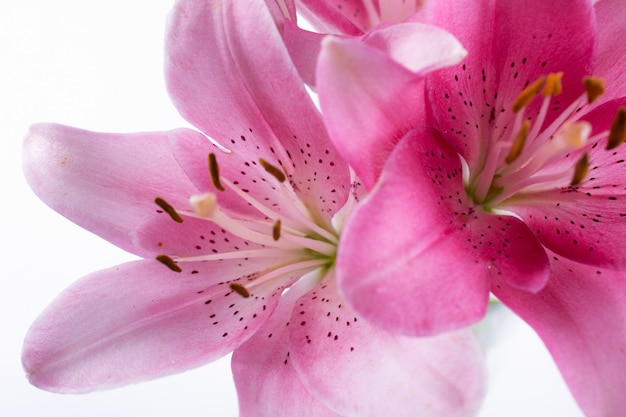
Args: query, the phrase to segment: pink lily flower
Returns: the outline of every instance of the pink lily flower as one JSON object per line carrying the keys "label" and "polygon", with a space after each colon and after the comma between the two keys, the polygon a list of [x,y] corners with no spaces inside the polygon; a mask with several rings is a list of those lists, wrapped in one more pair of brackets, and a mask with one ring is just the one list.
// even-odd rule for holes
{"label": "pink lily flower", "polygon": [[[234,351],[232,364],[243,416],[412,416],[423,410],[433,416],[470,416],[479,408],[484,392],[484,368],[479,347],[468,329],[425,339],[394,335],[361,319],[337,291],[334,265],[343,223],[361,194],[358,182],[351,179],[349,168],[331,145],[320,117],[295,70],[270,12],[262,1],[210,3],[190,0],[177,2],[170,17],[166,45],[166,76],[171,96],[179,111],[205,134],[188,129],[152,133],[108,134],[49,124],[33,126],[24,143],[25,173],[34,191],[55,210],[120,247],[145,258],[88,275],[63,292],[33,324],[24,342],[23,363],[32,384],[50,391],[73,393],[112,388],[194,368]],[[228,152],[206,138],[205,133],[229,148]]]}
{"label": "pink lily flower", "polygon": [[626,254],[620,247],[626,236],[626,181],[623,172],[626,148],[620,145],[626,137],[625,7],[621,1],[532,1],[521,6],[513,1],[434,1],[418,19],[439,25],[458,37],[469,53],[463,63],[428,74],[426,85],[413,82],[416,76],[393,59],[350,39],[332,38],[324,42],[317,73],[321,106],[331,138],[372,192],[353,213],[341,236],[344,247],[337,262],[338,286],[359,314],[388,329],[412,335],[436,334],[476,322],[484,315],[490,291],[534,327],[548,347],[579,404],[588,417],[620,416],[626,412]]}

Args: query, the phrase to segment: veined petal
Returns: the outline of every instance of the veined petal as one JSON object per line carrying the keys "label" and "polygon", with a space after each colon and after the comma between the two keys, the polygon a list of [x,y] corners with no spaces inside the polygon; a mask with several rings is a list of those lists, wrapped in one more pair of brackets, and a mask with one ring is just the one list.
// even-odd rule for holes
{"label": "veined petal", "polygon": [[603,0],[595,4],[596,19],[598,36],[598,47],[596,64],[593,75],[604,78],[608,88],[602,99],[607,100],[614,98],[626,96],[626,73],[623,63],[623,58],[626,54],[625,46],[622,40],[626,38],[626,27],[623,23],[626,19],[626,8],[621,0]]}
{"label": "veined petal", "polygon": [[340,190],[337,184],[349,184],[349,171],[332,146],[327,136],[319,113],[309,96],[270,14],[262,0],[239,2],[212,3],[182,0],[176,3],[170,18],[166,41],[166,79],[172,100],[183,116],[202,131],[228,148],[239,153],[244,160],[258,161],[259,154],[272,153],[269,162],[284,169],[286,175],[297,185],[301,199],[314,204],[331,189],[335,188],[335,197],[339,207],[346,201],[348,190]]}
{"label": "veined petal", "polygon": [[[560,103],[570,103],[583,91],[580,84],[582,77],[591,74],[594,58],[596,35],[592,4],[586,0],[546,2],[542,0],[533,0],[521,9],[515,0],[498,1],[445,0],[432,3],[429,21],[449,31],[456,36],[469,52],[468,57],[459,65],[438,71],[429,77],[429,90],[434,113],[441,131],[453,133],[448,138],[470,166],[474,166],[492,136],[497,136],[513,117],[511,107],[515,98],[526,86],[547,73],[563,71],[563,92],[559,97]],[[540,103],[531,103],[527,111],[528,116],[533,117],[539,109]],[[550,123],[560,112],[554,111],[547,114],[546,122]],[[563,20],[563,10],[572,12]],[[465,138],[481,138],[481,140],[469,141]]]}
{"label": "veined petal", "polygon": [[72,221],[124,249],[139,255],[146,253],[133,245],[129,233],[144,219],[153,214],[158,207],[154,203],[154,197],[159,196],[168,199],[171,204],[187,203],[180,197],[198,192],[172,156],[167,132],[123,134],[97,133],[65,126],[50,124],[33,125],[24,141],[23,156],[25,176],[34,192],[48,205]]}
{"label": "veined petal", "polygon": [[355,209],[344,230],[337,262],[339,284],[343,292],[356,311],[368,320],[389,330],[419,336],[435,334],[475,323],[484,315],[487,305],[489,281],[495,276],[504,276],[509,285],[535,292],[542,288],[548,277],[548,263],[544,250],[532,233],[520,220],[509,216],[498,216],[472,208],[462,185],[460,161],[457,154],[436,132],[429,130],[411,131],[398,145],[390,157],[376,189]]}
{"label": "veined petal", "polygon": [[623,371],[626,367],[626,328],[623,324],[626,319],[626,281],[622,272],[609,271],[587,266],[550,254],[552,274],[546,287],[537,294],[529,294],[504,285],[493,288],[494,294],[530,324],[540,336],[550,351],[575,398],[587,417],[621,416],[626,408],[626,375]]}
{"label": "veined petal", "polygon": [[231,351],[254,333],[275,307],[283,288],[276,282],[255,287],[245,299],[230,289],[226,282],[240,278],[232,268],[224,267],[218,262],[198,263],[180,273],[173,272],[155,260],[144,260],[129,263],[88,275],[61,294],[34,323],[26,336],[23,353],[23,363],[31,382],[37,386],[51,391],[76,393],[109,388],[164,376],[196,367],[213,360]]}
{"label": "veined petal", "polygon": [[313,87],[316,85],[315,74],[316,65],[321,46],[321,42],[325,35],[323,34],[312,32],[299,28],[296,24],[290,21],[286,21],[284,26],[283,37],[285,44],[296,67],[304,82]]}
{"label": "veined petal", "polygon": [[314,290],[299,299],[292,313],[289,328],[289,358],[304,384],[315,397],[343,416],[376,417],[384,415],[407,416],[424,415],[446,417],[474,416],[482,400],[485,390],[485,371],[480,348],[468,329],[428,338],[410,338],[394,335],[363,320],[341,298],[333,278],[324,281]]}
{"label": "veined petal", "polygon": [[382,169],[384,162],[396,143],[411,128],[422,123],[424,119],[424,100],[423,77],[408,70],[378,48],[368,46],[355,39],[328,38],[324,41],[317,68],[317,81],[321,107],[325,115],[325,123],[331,138],[340,152],[355,170],[367,189],[373,187]]}
{"label": "veined petal", "polygon": [[331,34],[362,35],[368,28],[370,23],[366,13],[362,6],[362,0],[347,0],[345,8],[342,4],[340,9],[336,4],[331,4],[325,0],[297,0],[297,6],[298,10],[308,22],[309,21],[320,32]]}
{"label": "veined petal", "polygon": [[278,306],[272,315],[248,341],[234,351],[232,358],[232,368],[239,400],[240,417],[343,417],[326,407],[321,401],[314,398],[303,384],[291,363],[288,333],[292,311],[296,301],[309,289],[302,285],[296,284],[282,297]]}

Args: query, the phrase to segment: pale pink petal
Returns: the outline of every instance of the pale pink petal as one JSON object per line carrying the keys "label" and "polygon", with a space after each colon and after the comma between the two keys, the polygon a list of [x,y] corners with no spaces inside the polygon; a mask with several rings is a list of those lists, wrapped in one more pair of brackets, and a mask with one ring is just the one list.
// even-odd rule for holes
{"label": "pale pink petal", "polygon": [[398,416],[396,417],[423,415],[442,417],[474,416],[485,393],[485,371],[480,348],[468,329],[428,338],[411,338],[390,334],[360,318],[340,297],[334,279],[328,278],[314,291],[300,298],[291,316],[289,327],[289,358],[305,385],[314,396],[341,415],[359,417]]}
{"label": "pale pink petal", "polygon": [[23,156],[25,176],[34,192],[51,207],[72,221],[126,250],[138,254],[145,253],[132,244],[129,234],[140,222],[158,210],[153,200],[158,196],[166,199],[172,204],[183,204],[186,195],[194,194],[198,192],[172,156],[167,132],[123,134],[98,133],[54,124],[40,124],[32,126],[24,141]]}
{"label": "pale pink petal", "polygon": [[[526,86],[547,73],[563,71],[563,92],[559,97],[559,103],[568,104],[583,92],[581,84],[582,77],[589,74],[592,69],[596,32],[591,2],[583,0],[561,0],[555,1],[533,0],[520,7],[519,2],[512,0],[491,2],[468,0],[444,0],[431,3],[430,17],[427,21],[442,27],[455,35],[469,52],[468,57],[459,65],[435,72],[429,79],[430,100],[441,131],[454,133],[448,138],[471,166],[476,166],[482,141],[467,141],[466,138],[483,137],[498,128],[503,128],[512,118],[511,108],[514,99]],[[540,103],[539,100],[528,108],[528,115],[533,116]],[[550,112],[547,117],[548,123],[560,112]],[[567,10],[567,19],[563,18],[563,10]]]}
{"label": "pale pink petal", "polygon": [[423,111],[425,104],[424,100],[423,77],[408,70],[378,48],[371,47],[355,39],[328,38],[324,42],[318,63],[317,81],[321,107],[325,115],[325,122],[329,133],[339,151],[351,165],[367,188],[372,188],[381,171],[385,161],[397,141],[412,127],[423,123],[424,117]]}
{"label": "pale pink petal", "polygon": [[184,117],[208,135],[239,154],[243,160],[256,161],[267,153],[272,153],[268,162],[281,167],[294,183],[298,185],[297,194],[306,202],[317,204],[318,197],[327,198],[330,189],[336,188],[334,196],[340,205],[346,200],[348,191],[339,189],[337,184],[349,184],[349,171],[335,151],[326,135],[320,114],[311,100],[285,46],[271,15],[262,0],[228,2],[220,3],[215,8],[213,3],[183,0],[176,3],[169,22],[166,43],[166,79],[173,102]]}
{"label": "pale pink petal", "polygon": [[282,297],[278,306],[272,315],[255,334],[255,335],[234,351],[232,358],[232,368],[238,396],[240,417],[342,417],[311,396],[302,383],[291,362],[288,339],[291,312],[297,299],[303,294],[302,285],[295,285]]}
{"label": "pale pink petal", "polygon": [[349,0],[340,5],[332,4],[325,0],[297,0],[297,11],[320,32],[332,34],[361,35],[368,29],[370,25],[367,14],[363,8],[361,0]]}
{"label": "pale pink petal", "polygon": [[550,351],[575,398],[587,417],[621,416],[626,408],[626,372],[626,328],[623,324],[626,319],[626,281],[622,272],[609,271],[586,266],[551,254],[552,275],[544,290],[534,295],[503,285],[492,288],[497,297],[529,323],[538,333]]}
{"label": "pale pink petal", "polygon": [[321,46],[321,42],[325,35],[318,33],[308,31],[300,28],[294,23],[287,21],[284,26],[283,37],[285,44],[296,67],[304,82],[311,86],[316,86],[315,73],[316,65]]}
{"label": "pale pink petal", "polygon": [[23,363],[31,383],[47,390],[58,392],[83,392],[114,387],[169,375],[202,365],[231,351],[254,333],[275,307],[283,288],[277,282],[250,288],[250,298],[244,298],[229,288],[226,282],[241,278],[237,270],[218,262],[187,264],[181,273],[174,272],[155,260],[144,260],[121,265],[89,275],[75,283],[57,298],[32,325],[24,342]]}
{"label": "pale pink petal", "polygon": [[626,25],[623,24],[626,20],[626,8],[623,2],[619,0],[604,0],[597,3],[595,7],[598,36],[598,46],[596,66],[593,72],[594,75],[604,78],[606,82],[607,90],[602,100],[607,100],[613,98],[626,96],[626,71],[623,64],[623,59],[626,54],[626,46],[623,41],[626,37]]}
{"label": "pale pink petal", "polygon": [[394,150],[375,190],[355,209],[344,230],[337,261],[338,277],[342,291],[358,313],[374,323],[388,329],[410,335],[430,335],[475,323],[484,315],[487,305],[489,281],[501,275],[509,285],[535,292],[542,288],[548,277],[548,263],[544,250],[532,233],[520,220],[509,216],[496,216],[471,207],[462,184],[461,164],[457,154],[440,136],[429,130],[411,131]]}

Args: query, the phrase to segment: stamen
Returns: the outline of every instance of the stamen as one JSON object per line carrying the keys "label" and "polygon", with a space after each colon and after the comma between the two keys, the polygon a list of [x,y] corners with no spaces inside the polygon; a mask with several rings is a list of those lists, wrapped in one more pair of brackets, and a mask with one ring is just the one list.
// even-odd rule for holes
{"label": "stamen", "polygon": [[242,285],[237,283],[231,283],[229,286],[231,289],[244,298],[248,298],[250,295],[249,291]]}
{"label": "stamen", "polygon": [[600,96],[605,92],[604,84],[604,80],[596,77],[583,77],[583,84],[587,92],[588,103],[590,104],[596,100]]}
{"label": "stamen", "polygon": [[225,189],[222,185],[220,181],[219,171],[219,167],[214,153],[209,153],[208,158],[209,171],[211,179],[213,184],[217,189],[221,191],[225,191]]}
{"label": "stamen", "polygon": [[183,222],[183,218],[178,214],[174,208],[163,199],[159,197],[156,197],[154,201],[160,208],[164,211],[176,222],[181,223]]}
{"label": "stamen", "polygon": [[272,230],[272,236],[274,240],[274,241],[278,241],[280,237],[281,233],[281,222],[278,218],[274,224]]}
{"label": "stamen", "polygon": [[509,153],[505,159],[505,163],[509,164],[516,160],[522,152],[530,127],[530,123],[528,120],[524,120],[520,129],[513,142]]}
{"label": "stamen", "polygon": [[589,160],[588,155],[586,152],[579,160],[576,164],[573,178],[569,186],[575,186],[581,183],[587,174],[589,166]]}
{"label": "stamen", "polygon": [[182,272],[182,270],[176,263],[173,259],[166,255],[159,255],[156,257],[156,261],[157,260],[166,266],[171,270],[175,272]]}
{"label": "stamen", "polygon": [[537,80],[531,84],[522,91],[518,96],[513,103],[512,110],[514,113],[518,113],[522,109],[528,105],[536,96],[539,92],[544,84],[546,80],[546,76],[542,76]]}
{"label": "stamen", "polygon": [[276,178],[281,183],[285,181],[286,177],[282,170],[266,161],[262,158],[259,158],[259,161],[265,170],[267,172]]}
{"label": "stamen", "polygon": [[617,147],[623,143],[626,139],[626,108],[621,107],[618,111],[616,116],[612,123],[609,134],[609,136],[605,150],[611,150]]}
{"label": "stamen", "polygon": [[213,193],[208,192],[198,195],[192,195],[189,200],[189,202],[193,209],[196,215],[202,218],[210,218],[217,206],[217,196]]}
{"label": "stamen", "polygon": [[542,94],[543,97],[559,95],[562,91],[562,81],[563,72],[556,73],[550,73],[546,78],[546,82]]}

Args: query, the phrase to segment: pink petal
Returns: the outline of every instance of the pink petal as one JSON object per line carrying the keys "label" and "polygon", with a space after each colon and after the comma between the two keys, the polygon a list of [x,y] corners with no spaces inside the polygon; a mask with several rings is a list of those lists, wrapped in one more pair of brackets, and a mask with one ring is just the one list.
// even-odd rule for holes
{"label": "pink petal", "polygon": [[291,312],[297,299],[303,294],[302,285],[294,285],[282,298],[277,308],[272,315],[247,342],[235,350],[232,357],[232,367],[239,400],[240,417],[293,417],[341,417],[321,402],[315,399],[303,385],[291,362],[288,341],[288,334]]}
{"label": "pink petal", "polygon": [[549,271],[545,252],[530,230],[516,218],[489,214],[473,208],[465,193],[461,177],[461,164],[457,154],[434,131],[411,131],[398,145],[392,154],[376,189],[355,209],[344,230],[337,262],[339,282],[343,292],[356,311],[370,321],[387,329],[410,335],[429,335],[473,324],[484,315],[487,304],[489,282],[493,277],[503,276],[509,285],[535,292],[545,285]]}
{"label": "pink petal", "polygon": [[367,15],[362,8],[362,0],[349,0],[345,2],[345,6],[342,4],[340,9],[336,4],[332,4],[325,0],[299,0],[297,6],[298,12],[320,32],[334,34],[359,35],[363,34],[369,26]]}
{"label": "pink petal", "polygon": [[329,134],[340,152],[354,169],[367,188],[371,188],[380,174],[384,162],[398,140],[412,127],[423,123],[424,115],[423,77],[408,70],[378,49],[364,44],[357,40],[349,39],[327,38],[324,43],[318,63],[317,81],[321,107],[325,115],[325,121]]}
{"label": "pink petal", "polygon": [[626,372],[626,328],[623,324],[626,319],[626,282],[622,273],[585,266],[554,255],[551,261],[552,275],[544,290],[534,295],[503,285],[493,288],[494,293],[537,331],[552,354],[575,398],[587,417],[621,416],[626,408]]}
{"label": "pink petal", "polygon": [[290,359],[305,385],[315,397],[342,415],[363,417],[424,415],[446,417],[473,416],[480,405],[485,391],[485,371],[480,349],[470,331],[461,331],[428,338],[409,338],[390,334],[360,318],[340,297],[334,279],[328,278],[314,291],[300,298],[291,316],[289,328],[289,345]]}
{"label": "pink petal", "polygon": [[171,204],[182,204],[188,196],[198,192],[172,157],[167,133],[108,134],[92,132],[60,125],[40,124],[31,127],[23,146],[24,169],[27,180],[37,195],[55,210],[79,225],[99,235],[124,249],[137,254],[145,254],[132,244],[129,234],[138,224],[157,210],[154,200],[157,196],[167,199]]}
{"label": "pink petal", "polygon": [[[558,98],[561,103],[569,103],[583,92],[581,85],[582,76],[589,75],[592,66],[596,36],[591,2],[580,0],[561,0],[555,1],[533,0],[520,7],[517,1],[478,2],[471,0],[445,0],[433,2],[429,21],[449,31],[455,35],[469,52],[467,59],[457,66],[438,71],[429,78],[429,88],[434,112],[441,131],[454,133],[448,138],[471,166],[475,166],[481,150],[479,146],[481,141],[468,141],[464,138],[483,137],[495,128],[501,128],[512,119],[511,107],[514,99],[527,85],[546,73],[564,71],[563,92]],[[540,104],[539,100],[528,108],[528,115],[532,116]],[[555,112],[548,115],[548,122],[559,114]],[[563,18],[563,10],[568,10],[567,19]]]}
{"label": "pink petal", "polygon": [[270,155],[268,162],[281,167],[298,187],[300,196],[313,204],[321,196],[327,197],[331,189],[336,188],[334,196],[340,207],[347,197],[347,190],[339,189],[338,184],[349,184],[349,170],[335,151],[326,135],[320,115],[307,93],[273,20],[263,1],[225,2],[214,8],[212,3],[185,0],[177,2],[170,18],[166,41],[166,79],[172,100],[183,116],[206,134],[240,155],[243,160],[257,162],[259,157]]}
{"label": "pink petal", "polygon": [[277,302],[282,290],[278,283],[266,284],[250,289],[250,298],[242,298],[224,283],[240,278],[238,270],[217,262],[188,264],[177,274],[155,260],[143,260],[122,265],[88,275],[61,294],[33,324],[26,337],[23,354],[23,363],[31,382],[37,386],[51,391],[76,393],[110,388],[160,377],[199,366],[230,352],[250,336],[270,314]]}
{"label": "pink petal", "polygon": [[301,29],[296,24],[286,20],[283,35],[284,42],[297,69],[304,82],[311,86],[316,86],[315,73],[315,69],[321,46],[321,42],[325,35]]}
{"label": "pink petal", "polygon": [[607,86],[607,90],[602,100],[608,100],[613,98],[626,96],[626,72],[623,63],[623,58],[626,54],[625,46],[622,40],[626,38],[626,27],[623,23],[626,19],[626,9],[622,1],[618,0],[602,0],[595,5],[596,18],[598,35],[598,46],[596,66],[593,72],[596,76],[604,78]]}

